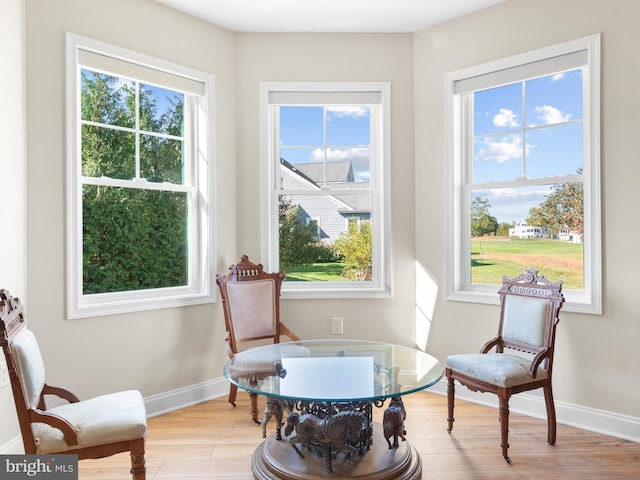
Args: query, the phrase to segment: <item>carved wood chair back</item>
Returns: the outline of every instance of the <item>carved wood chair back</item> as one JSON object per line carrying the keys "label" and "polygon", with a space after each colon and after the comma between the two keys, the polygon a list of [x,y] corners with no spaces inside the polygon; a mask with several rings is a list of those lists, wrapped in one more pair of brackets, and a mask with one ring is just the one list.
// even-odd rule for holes
{"label": "carved wood chair back", "polygon": [[[252,344],[250,342],[262,341],[269,343],[279,343],[283,336],[293,341],[300,340],[280,319],[280,303],[281,287],[286,275],[283,271],[272,273],[264,272],[263,264],[255,264],[249,260],[248,255],[243,255],[239,263],[229,267],[229,273],[225,275],[217,275],[216,280],[221,296],[226,329],[225,340],[225,348],[230,359],[241,349]],[[254,422],[259,423],[257,415],[257,398],[256,394],[251,394],[251,412]],[[237,388],[234,384],[230,386],[229,402],[235,407]]]}

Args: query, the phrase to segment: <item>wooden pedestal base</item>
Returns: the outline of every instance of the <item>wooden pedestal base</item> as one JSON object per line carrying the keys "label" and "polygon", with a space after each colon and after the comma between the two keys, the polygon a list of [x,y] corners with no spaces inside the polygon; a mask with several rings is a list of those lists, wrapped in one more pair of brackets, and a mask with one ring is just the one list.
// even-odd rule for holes
{"label": "wooden pedestal base", "polygon": [[349,463],[345,463],[343,454],[339,454],[332,462],[333,472],[329,473],[325,471],[325,459],[310,453],[304,452],[305,458],[299,457],[286,438],[279,441],[275,439],[275,434],[268,437],[255,451],[252,460],[252,468],[255,480],[340,480],[347,479],[388,480],[419,480],[422,476],[422,466],[419,453],[407,442],[400,442],[398,449],[389,449],[379,424],[374,424],[373,444],[370,451],[351,459]]}

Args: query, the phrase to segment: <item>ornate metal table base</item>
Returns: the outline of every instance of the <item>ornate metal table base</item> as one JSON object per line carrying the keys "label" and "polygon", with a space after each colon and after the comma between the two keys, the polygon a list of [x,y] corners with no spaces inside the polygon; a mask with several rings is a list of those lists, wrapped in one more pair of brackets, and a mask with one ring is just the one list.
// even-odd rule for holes
{"label": "ornate metal table base", "polygon": [[418,480],[422,478],[422,465],[419,453],[406,441],[399,444],[398,448],[389,449],[383,434],[381,425],[373,423],[373,443],[368,453],[351,457],[348,462],[344,462],[341,454],[333,460],[333,473],[325,473],[325,459],[320,456],[308,455],[302,459],[285,439],[278,441],[273,434],[263,442],[256,450],[252,459],[252,468],[255,480],[341,480],[345,479],[392,480]]}

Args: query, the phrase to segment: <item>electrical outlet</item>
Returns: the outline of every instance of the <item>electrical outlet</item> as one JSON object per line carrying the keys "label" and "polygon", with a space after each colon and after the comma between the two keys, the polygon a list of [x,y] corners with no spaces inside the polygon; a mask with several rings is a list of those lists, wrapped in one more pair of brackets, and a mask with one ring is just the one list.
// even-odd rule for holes
{"label": "electrical outlet", "polygon": [[332,317],[331,320],[331,332],[332,334],[341,335],[343,334],[343,317]]}
{"label": "electrical outlet", "polygon": [[8,369],[7,364],[3,361],[4,362],[0,362],[0,387],[2,387],[7,386],[10,382]]}

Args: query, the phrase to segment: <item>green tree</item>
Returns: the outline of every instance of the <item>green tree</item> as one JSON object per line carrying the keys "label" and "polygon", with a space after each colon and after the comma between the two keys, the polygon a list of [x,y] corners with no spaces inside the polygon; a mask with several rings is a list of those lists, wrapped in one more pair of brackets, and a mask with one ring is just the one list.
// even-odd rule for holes
{"label": "green tree", "polygon": [[[187,264],[187,194],[158,190],[103,186],[84,184],[82,194],[83,234],[83,290],[85,294],[147,289],[186,285],[188,277]],[[82,119],[100,124],[134,128],[137,113],[145,130],[180,135],[183,123],[183,103],[181,95],[176,94],[162,114],[157,116],[157,107],[151,93],[143,88],[139,90],[139,111],[136,112],[135,92],[133,84],[112,76],[83,71],[81,99]],[[130,180],[136,176],[136,134],[104,126],[82,124],[82,175],[89,177],[105,177]],[[139,147],[141,160],[140,175],[149,181],[182,183],[182,141],[142,134]]]}
{"label": "green tree", "polygon": [[334,248],[338,254],[342,256],[347,265],[345,273],[347,277],[353,276],[355,280],[363,281],[371,279],[372,251],[372,241],[371,222],[367,220],[363,220],[359,222],[355,219],[350,219],[347,231],[340,234],[339,238],[334,243]]}
{"label": "green tree", "polygon": [[508,236],[509,234],[509,229],[515,226],[515,223],[501,222],[498,226],[496,233],[497,236]]}
{"label": "green tree", "polygon": [[541,204],[537,207],[530,209],[528,218],[526,221],[530,225],[545,227],[549,233],[558,233],[561,228],[568,228],[572,231],[582,234],[584,230],[584,203],[583,184],[579,182],[572,183],[556,184],[551,187],[552,191]]}
{"label": "green tree", "polygon": [[480,197],[476,197],[472,202],[470,208],[470,219],[471,237],[477,237],[492,234],[496,234],[498,227],[498,223],[496,218],[490,215],[489,209],[491,206],[488,199],[481,199]]}
{"label": "green tree", "polygon": [[298,266],[310,265],[316,262],[318,257],[317,245],[319,241],[317,233],[317,227],[315,223],[305,224],[301,218],[300,205],[292,203],[289,198],[281,198],[279,209],[279,244],[280,268],[286,270]]}

